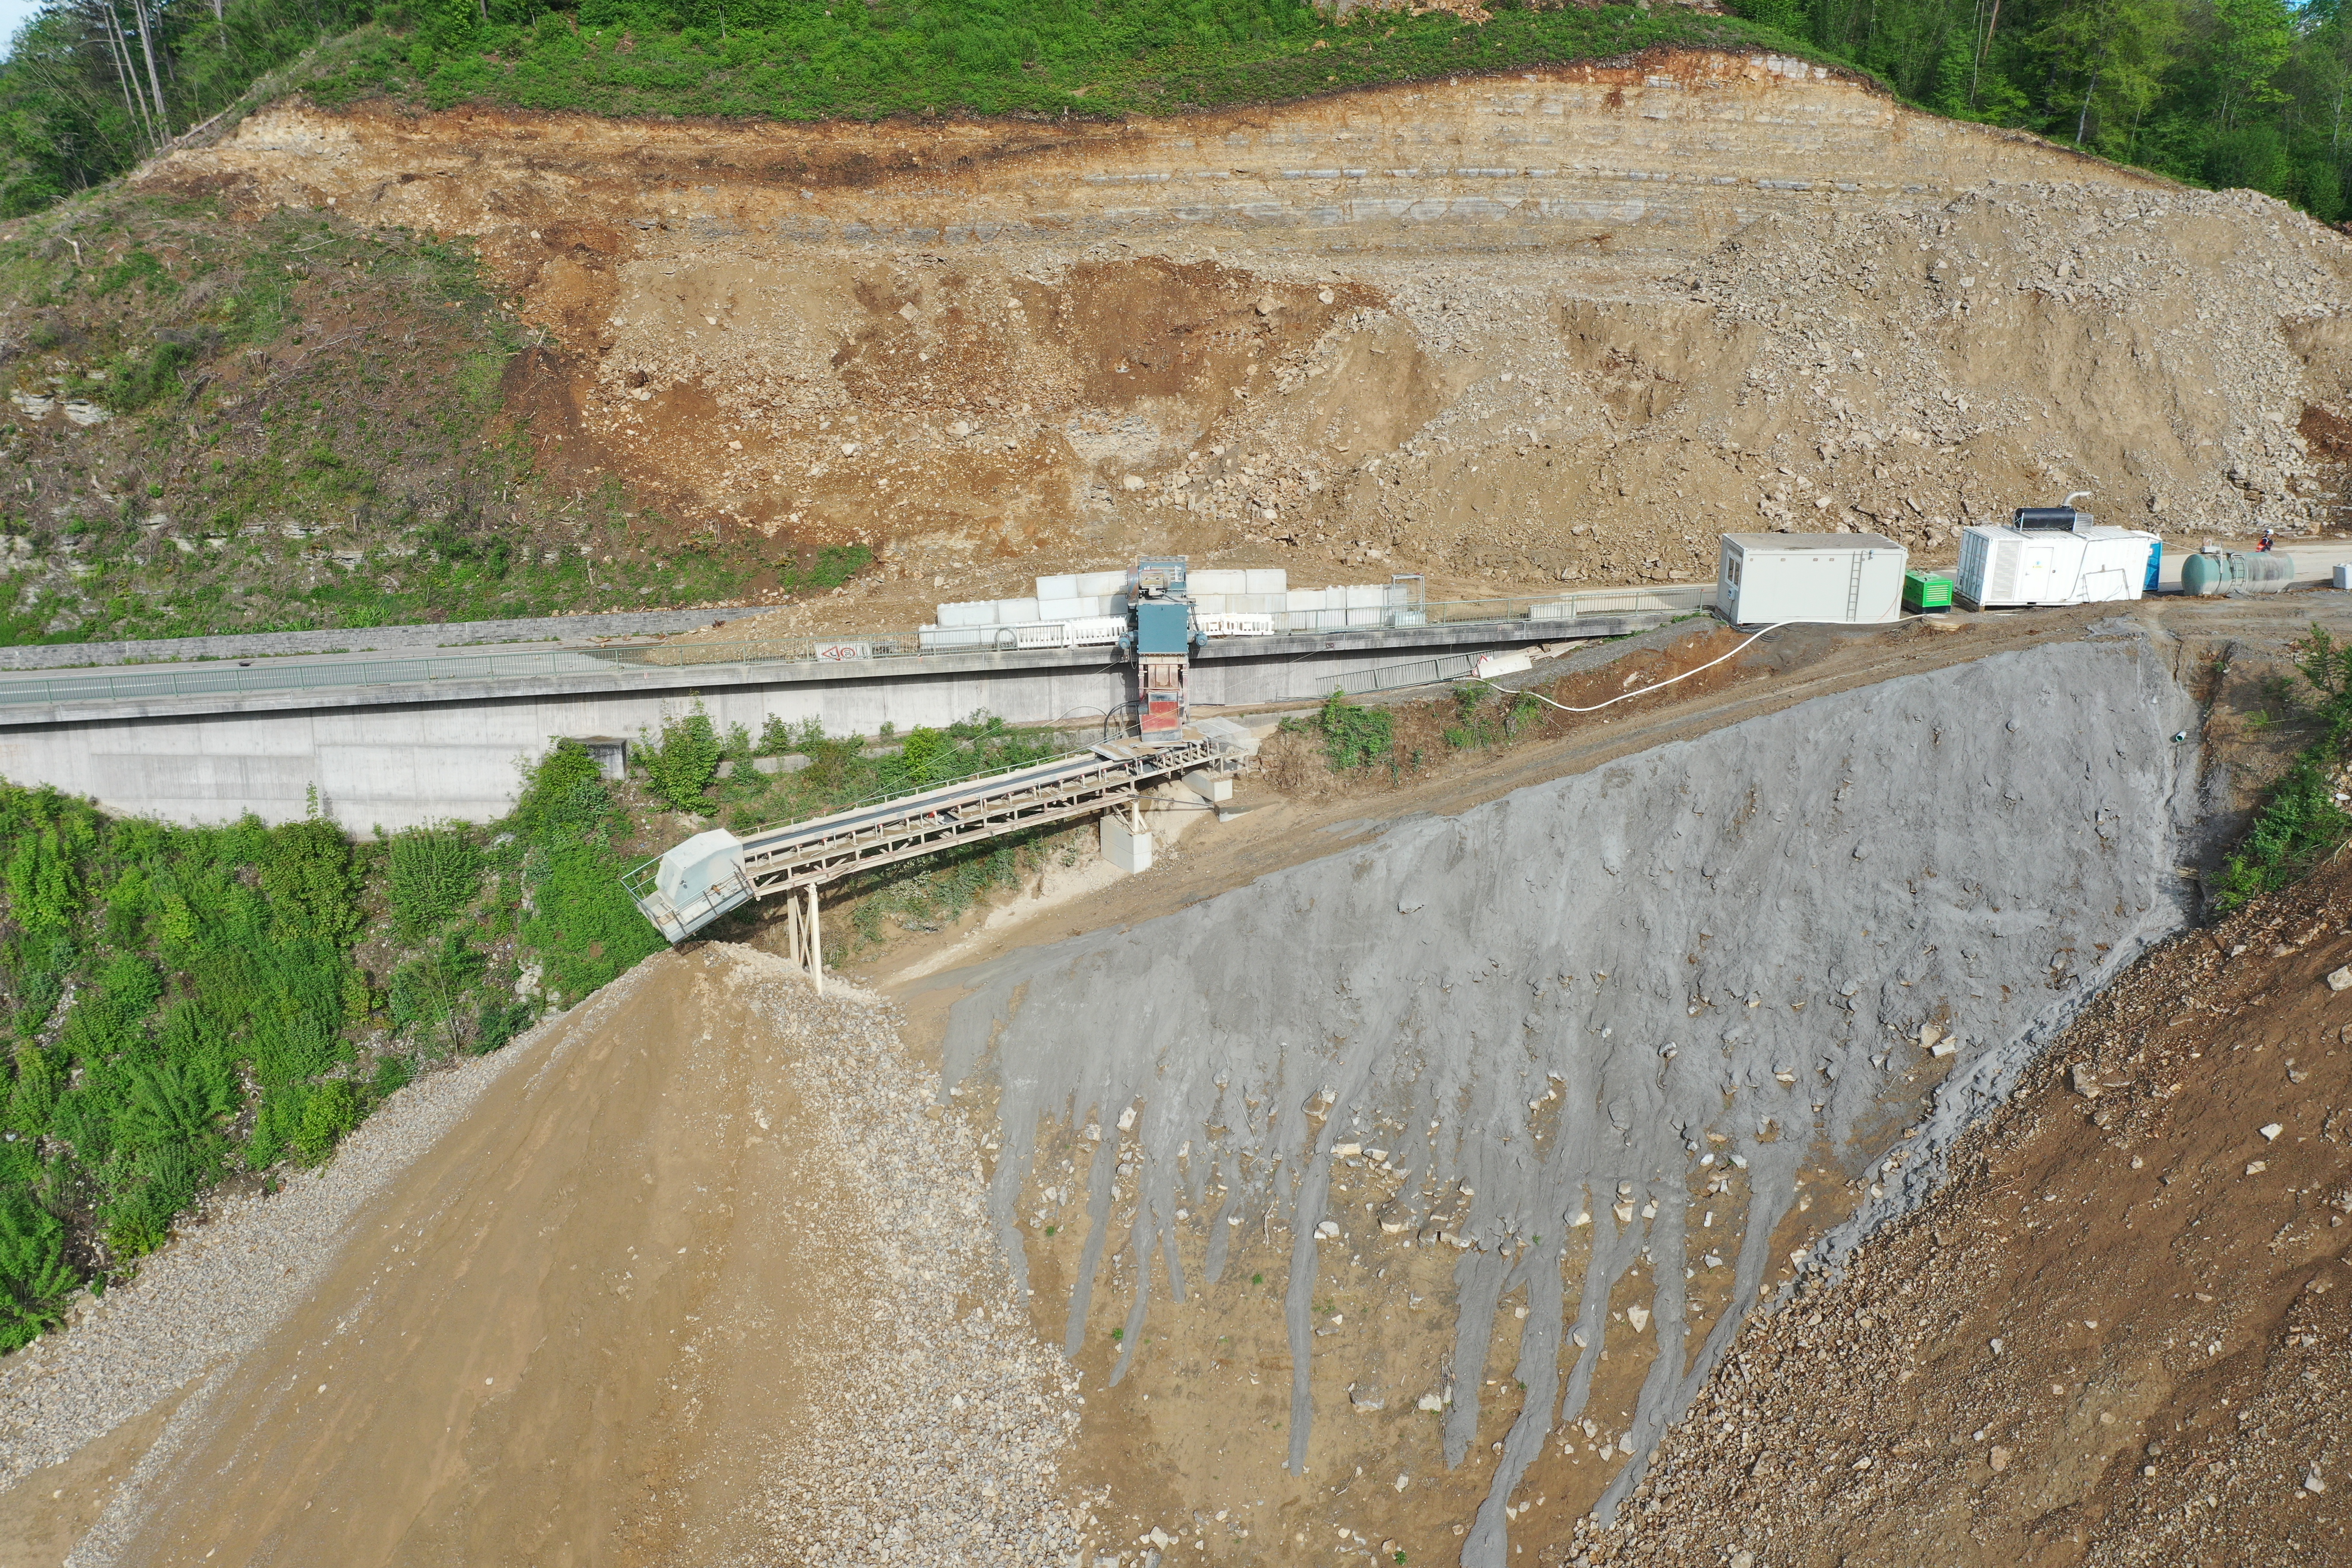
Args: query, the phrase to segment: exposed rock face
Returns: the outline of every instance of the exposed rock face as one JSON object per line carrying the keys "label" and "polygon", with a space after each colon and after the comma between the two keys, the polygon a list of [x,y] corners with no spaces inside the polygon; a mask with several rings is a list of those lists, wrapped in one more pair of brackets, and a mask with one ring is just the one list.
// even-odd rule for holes
{"label": "exposed rock face", "polygon": [[647,125],[464,111],[412,119],[281,105],[147,176],[479,237],[552,346],[519,367],[509,390],[557,472],[622,475],[648,502],[814,540],[865,538],[905,572],[934,572],[1035,551],[1113,561],[1140,546],[1592,584],[1710,574],[1721,530],[1869,528],[1948,557],[1957,524],[2085,488],[2106,520],[2197,531],[2305,527],[2339,451],[2352,371],[2345,240],[2264,197],[2187,191],[2042,142],[1906,111],[1864,85],[1789,59],[1691,53],[1127,124]]}

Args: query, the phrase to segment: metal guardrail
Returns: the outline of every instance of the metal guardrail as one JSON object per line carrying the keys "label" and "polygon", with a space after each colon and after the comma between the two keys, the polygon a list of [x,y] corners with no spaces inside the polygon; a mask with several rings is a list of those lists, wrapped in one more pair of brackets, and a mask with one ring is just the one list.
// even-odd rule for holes
{"label": "metal guardrail", "polygon": [[[1675,586],[1660,589],[1613,591],[1572,596],[1572,600],[1534,602],[1544,613],[1509,617],[1514,620],[1576,619],[1610,614],[1677,614],[1713,607],[1713,587]],[[1461,679],[1474,674],[1478,655],[1471,653],[1445,653],[1341,675],[1318,677],[1317,691],[1325,697],[1339,689],[1360,693],[1370,693]],[[1570,607],[1566,616],[1550,613],[1564,605]]]}
{"label": "metal guardrail", "polygon": [[1318,677],[1316,683],[1318,695],[1328,697],[1335,690],[1363,694],[1462,679],[1474,672],[1477,655],[1455,653],[1403,662],[1345,675]]}
{"label": "metal guardrail", "polygon": [[[848,665],[962,651],[1017,651],[1021,627],[972,628],[992,639],[969,647],[927,647],[918,633],[851,634],[666,643],[635,647],[385,658],[310,664],[283,659],[122,668],[47,676],[0,677],[0,709],[13,706],[526,678],[626,668],[652,671],[709,665],[803,663]],[[1676,584],[1659,587],[1599,590],[1550,597],[1526,596],[1431,603],[1423,606],[1288,612],[1274,616],[1274,636],[1306,635],[1577,619],[1599,615],[1705,609],[1713,603],[1713,586]]]}

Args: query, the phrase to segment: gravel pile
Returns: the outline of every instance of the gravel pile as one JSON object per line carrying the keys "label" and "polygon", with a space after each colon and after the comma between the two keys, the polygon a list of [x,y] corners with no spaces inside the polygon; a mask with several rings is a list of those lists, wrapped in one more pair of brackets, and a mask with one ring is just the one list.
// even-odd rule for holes
{"label": "gravel pile", "polygon": [[[79,1306],[68,1328],[0,1361],[0,1489],[12,1485],[234,1363],[261,1342],[315,1287],[350,1232],[354,1215],[463,1116],[486,1089],[527,1055],[521,1040],[503,1052],[425,1077],[394,1095],[319,1170],[295,1173],[277,1195],[229,1201],[142,1265],[137,1280]],[[635,984],[633,973],[541,1029],[577,1022],[590,1032]],[[95,1541],[85,1542],[77,1561],[87,1559]]]}
{"label": "gravel pile", "polygon": [[861,1227],[833,1284],[838,1299],[856,1301],[844,1342],[825,1348],[833,1380],[825,1418],[773,1454],[764,1513],[789,1561],[927,1564],[1069,1564],[1080,1556],[1089,1517],[1056,1481],[1057,1459],[1077,1428],[1077,1374],[1062,1357],[1036,1342],[986,1222],[980,1140],[957,1115],[931,1116],[941,1097],[939,1077],[902,1054],[895,1015],[870,997],[833,988],[815,1000],[790,967],[752,949],[735,949],[739,962],[761,974],[753,1006],[777,1028],[794,1088],[816,1125],[814,1143],[838,1160],[842,1190],[856,1194]]}

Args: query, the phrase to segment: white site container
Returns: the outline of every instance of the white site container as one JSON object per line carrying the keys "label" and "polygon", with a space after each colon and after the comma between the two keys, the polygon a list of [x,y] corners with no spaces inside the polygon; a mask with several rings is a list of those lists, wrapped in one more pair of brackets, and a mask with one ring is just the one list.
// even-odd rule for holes
{"label": "white site container", "polygon": [[2008,525],[1972,525],[1963,528],[1954,600],[1971,609],[2000,606],[2058,605],[2138,599],[2144,595],[2160,542],[2157,535],[2138,531],[2087,524],[2073,529],[2021,529]]}
{"label": "white site container", "polygon": [[1731,533],[1722,536],[1716,599],[1720,614],[1735,626],[1794,622],[1876,624],[1898,621],[1908,552],[1898,542],[1876,534]]}

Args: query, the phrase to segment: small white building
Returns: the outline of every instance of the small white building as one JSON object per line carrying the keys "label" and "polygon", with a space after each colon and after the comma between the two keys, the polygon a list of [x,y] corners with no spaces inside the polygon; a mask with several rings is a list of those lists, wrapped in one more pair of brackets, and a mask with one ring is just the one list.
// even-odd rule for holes
{"label": "small white building", "polygon": [[1792,622],[1878,624],[1898,621],[1908,551],[1896,542],[1876,534],[1806,534],[1758,532],[1722,535],[1716,600],[1721,616],[1735,626]]}
{"label": "small white building", "polygon": [[[2070,526],[1971,525],[1964,528],[1953,597],[1966,608],[2069,605],[2140,599],[2153,584],[2160,563],[2161,540],[2151,532],[2095,524],[2089,513],[2073,512]],[[2021,512],[2020,517],[2065,516],[2060,508],[2045,512]]]}

